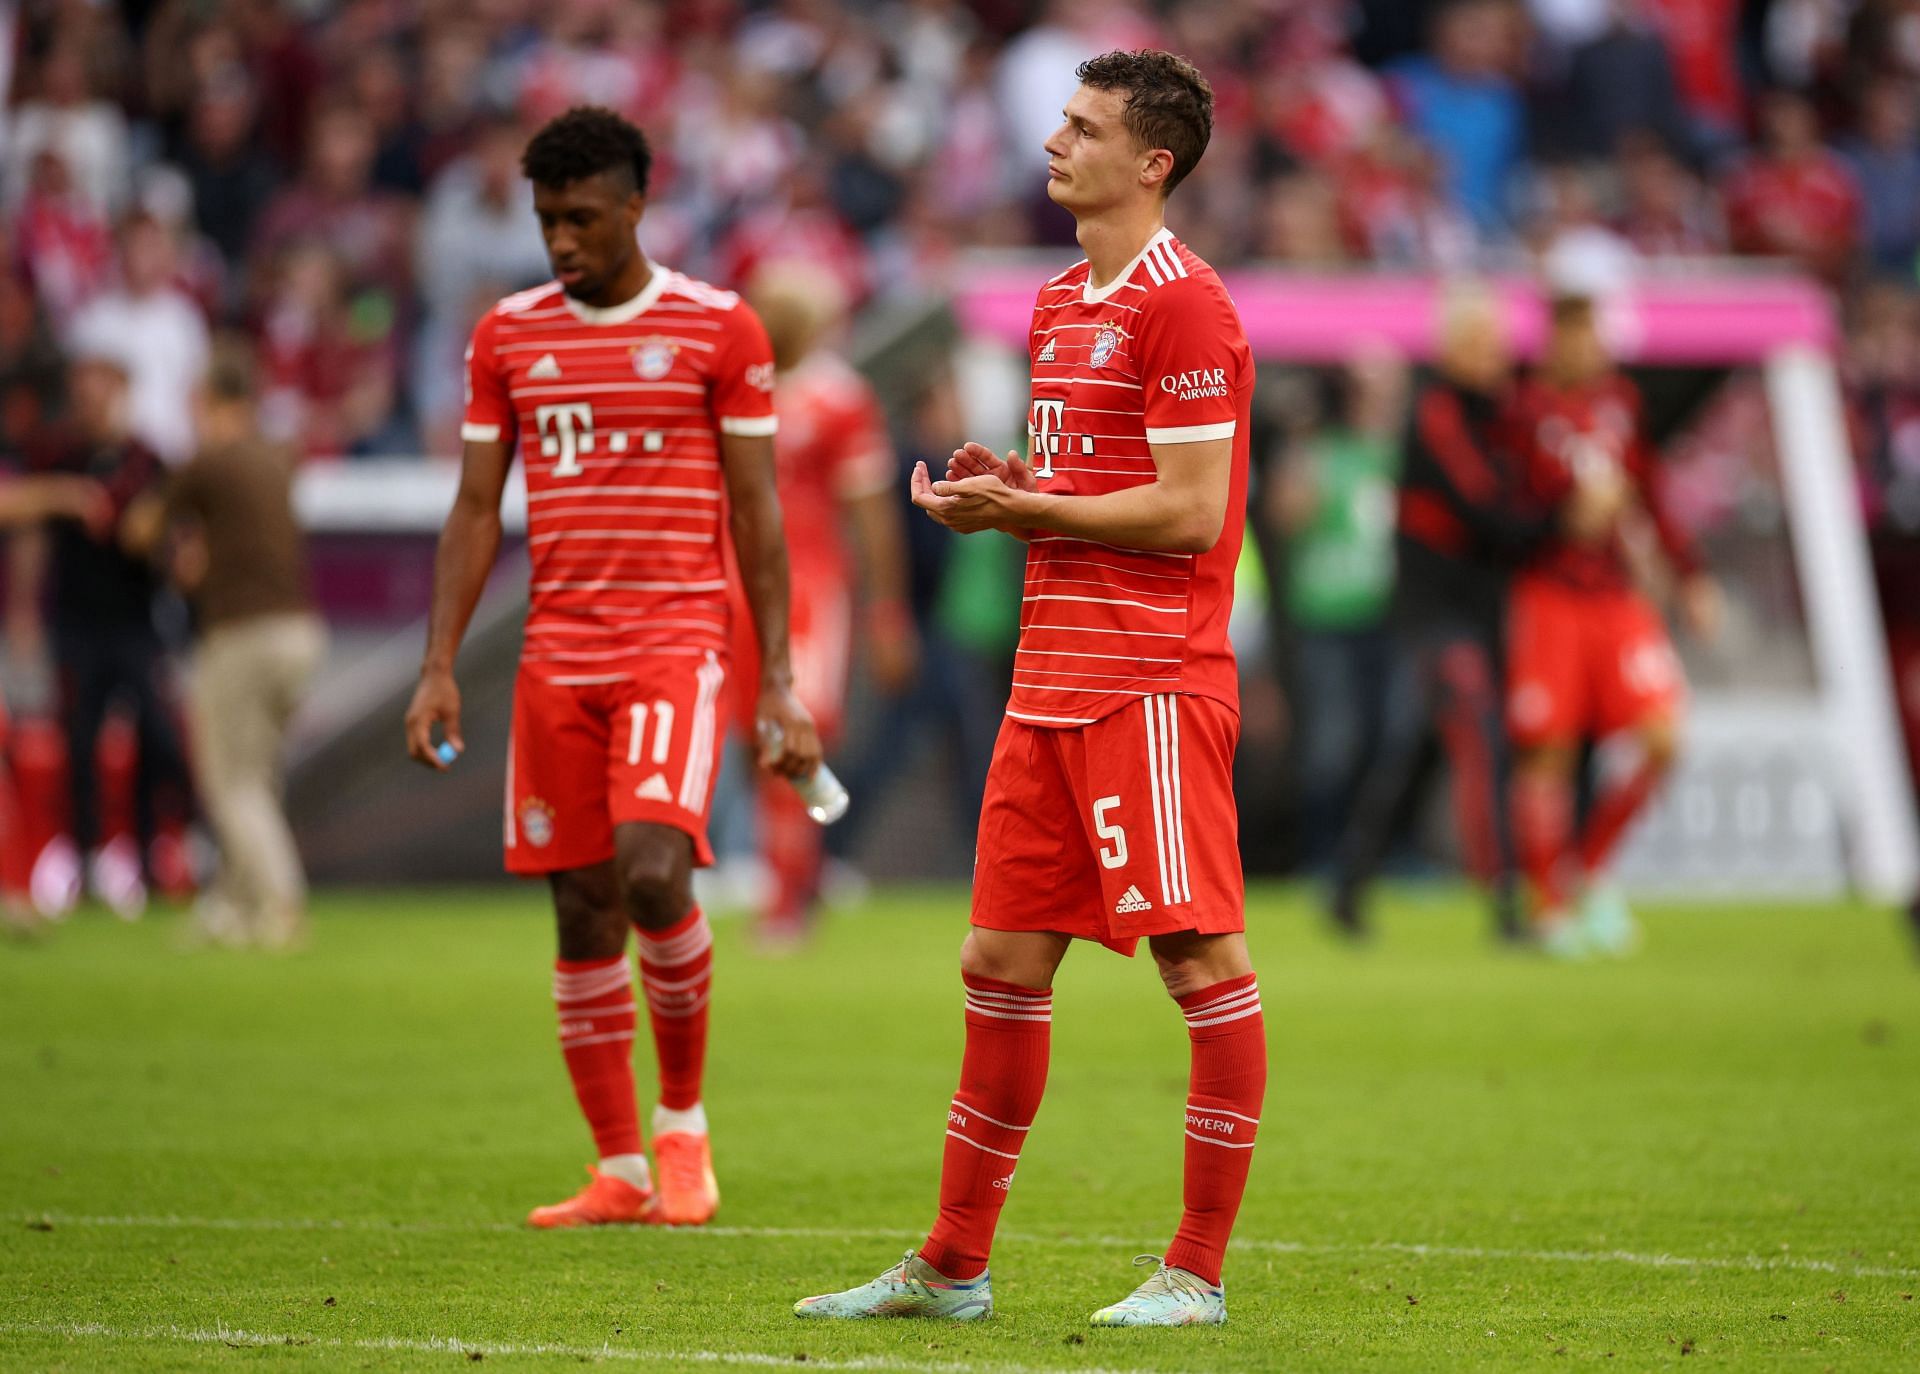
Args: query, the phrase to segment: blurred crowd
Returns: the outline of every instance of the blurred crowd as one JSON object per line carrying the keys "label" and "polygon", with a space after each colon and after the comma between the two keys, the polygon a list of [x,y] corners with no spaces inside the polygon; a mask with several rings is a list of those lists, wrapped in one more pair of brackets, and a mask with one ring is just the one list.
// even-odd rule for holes
{"label": "blurred crowd", "polygon": [[[1113,47],[1165,46],[1193,58],[1217,92],[1211,149],[1172,205],[1171,226],[1210,262],[1458,273],[1525,269],[1564,249],[1625,274],[1686,270],[1699,258],[1774,258],[1831,286],[1845,311],[1851,425],[1904,689],[1920,719],[1920,625],[1898,620],[1920,597],[1920,57],[1920,0],[1055,0],[128,0],[18,0],[0,9],[0,466],[67,473],[119,452],[107,484],[178,469],[202,446],[193,399],[224,332],[250,345],[261,434],[313,461],[457,452],[460,357],[473,321],[497,297],[548,276],[518,153],[534,126],[576,102],[610,105],[645,128],[657,154],[642,242],[655,260],[726,285],[786,258],[832,276],[856,308],[949,288],[970,249],[1069,245],[1072,222],[1046,199],[1041,149],[1083,59]],[[1377,619],[1392,582],[1392,504],[1408,385],[1384,359],[1361,359],[1308,424],[1278,426],[1257,508],[1280,635],[1342,630]],[[916,525],[914,617],[960,644],[1005,653],[1011,626],[970,624],[983,599],[948,596],[957,566],[976,584],[996,555],[926,539]],[[904,457],[936,453],[959,428],[950,378],[893,413]],[[1763,401],[1730,387],[1692,428],[1765,428]],[[1312,787],[1350,786],[1352,758],[1303,760]],[[1338,487],[1332,503],[1292,476],[1318,465]],[[1326,855],[1331,834],[1304,836],[1303,853]]]}
{"label": "blurred crowd", "polygon": [[642,124],[659,150],[645,241],[657,259],[721,283],[743,283],[768,258],[799,256],[834,271],[856,301],[939,288],[964,247],[1065,241],[1071,226],[1045,199],[1040,150],[1082,58],[1115,46],[1163,45],[1190,55],[1216,86],[1217,117],[1211,151],[1182,195],[1175,227],[1207,259],[1447,270],[1500,265],[1566,236],[1654,258],[1731,253],[1790,259],[1840,287],[1870,276],[1912,281],[1920,227],[1920,4],[1907,0],[1256,0],[1243,4],[1122,0],[771,0],[161,0],[157,3],[30,0],[1,7],[0,231],[9,269],[0,282],[0,442],[11,450],[60,399],[59,352],[89,334],[128,353],[140,436],[170,462],[191,444],[185,393],[204,359],[208,326],[244,328],[263,352],[268,429],[316,456],[452,452],[458,417],[457,357],[484,304],[545,274],[516,154],[531,126],[582,100],[608,104]]}

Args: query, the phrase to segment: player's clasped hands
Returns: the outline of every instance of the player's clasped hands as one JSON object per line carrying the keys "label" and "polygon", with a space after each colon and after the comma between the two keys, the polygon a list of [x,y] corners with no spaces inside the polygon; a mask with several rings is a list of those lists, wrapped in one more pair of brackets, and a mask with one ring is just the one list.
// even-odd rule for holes
{"label": "player's clasped hands", "polygon": [[943,481],[934,482],[924,461],[915,465],[910,484],[912,501],[939,523],[962,534],[990,529],[1013,530],[1031,523],[1024,501],[1039,485],[1031,469],[1017,452],[1010,451],[1003,460],[983,445],[970,442],[954,452]]}

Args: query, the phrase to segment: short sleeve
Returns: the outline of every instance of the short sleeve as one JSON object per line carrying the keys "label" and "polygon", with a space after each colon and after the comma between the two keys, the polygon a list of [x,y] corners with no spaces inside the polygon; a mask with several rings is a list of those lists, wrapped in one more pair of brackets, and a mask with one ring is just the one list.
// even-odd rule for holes
{"label": "short sleeve", "polygon": [[1143,394],[1145,437],[1150,444],[1176,444],[1232,438],[1236,432],[1246,346],[1237,316],[1221,288],[1197,278],[1180,278],[1150,292],[1141,322],[1137,361]]}
{"label": "short sleeve", "polygon": [[461,438],[467,442],[514,442],[516,424],[505,375],[501,368],[495,345],[496,314],[490,310],[476,325],[465,354],[465,402]]}
{"label": "short sleeve", "polygon": [[773,401],[775,367],[769,338],[756,314],[743,302],[721,315],[722,329],[710,382],[710,403],[714,420],[721,434],[751,437],[771,436],[778,430]]}

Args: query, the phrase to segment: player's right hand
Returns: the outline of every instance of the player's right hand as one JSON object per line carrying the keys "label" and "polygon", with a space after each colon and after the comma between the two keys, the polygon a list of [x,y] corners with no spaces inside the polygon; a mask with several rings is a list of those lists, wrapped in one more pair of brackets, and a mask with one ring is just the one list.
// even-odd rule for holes
{"label": "player's right hand", "polygon": [[954,452],[948,463],[946,480],[955,481],[974,476],[996,476],[1008,486],[1021,491],[1037,491],[1038,482],[1030,467],[1016,451],[1010,450],[1003,461],[985,446],[974,442],[968,442]]}
{"label": "player's right hand", "polygon": [[405,714],[405,728],[409,755],[416,761],[443,773],[451,766],[439,756],[433,737],[434,726],[438,725],[445,740],[452,745],[457,753],[464,752],[464,740],[461,733],[461,701],[459,691],[451,672],[436,671],[423,674]]}

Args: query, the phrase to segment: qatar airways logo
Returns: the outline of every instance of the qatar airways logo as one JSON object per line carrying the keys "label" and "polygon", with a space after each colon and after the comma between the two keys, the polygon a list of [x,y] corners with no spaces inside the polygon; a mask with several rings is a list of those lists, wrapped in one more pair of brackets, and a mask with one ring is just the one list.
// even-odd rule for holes
{"label": "qatar airways logo", "polygon": [[1161,389],[1181,401],[1207,398],[1222,398],[1230,395],[1223,367],[1185,371],[1165,376],[1160,381]]}

